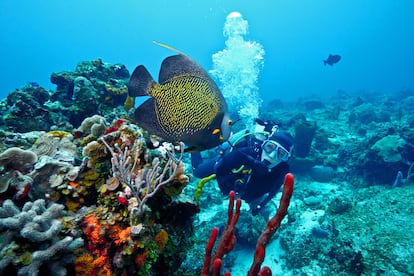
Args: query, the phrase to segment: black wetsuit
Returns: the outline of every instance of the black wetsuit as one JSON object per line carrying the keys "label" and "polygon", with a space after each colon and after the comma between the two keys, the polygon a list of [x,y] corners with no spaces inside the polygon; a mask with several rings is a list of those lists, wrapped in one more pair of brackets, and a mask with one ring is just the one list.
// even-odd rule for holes
{"label": "black wetsuit", "polygon": [[226,195],[233,189],[239,197],[249,203],[255,201],[254,204],[263,207],[273,198],[283,184],[285,175],[289,172],[289,166],[287,162],[282,162],[270,170],[265,165],[260,162],[261,152],[261,147],[247,142],[237,146],[231,151],[228,150],[216,160],[211,160],[207,162],[203,162],[199,153],[192,153],[192,160],[194,171],[196,177],[202,178],[215,173],[221,192]]}

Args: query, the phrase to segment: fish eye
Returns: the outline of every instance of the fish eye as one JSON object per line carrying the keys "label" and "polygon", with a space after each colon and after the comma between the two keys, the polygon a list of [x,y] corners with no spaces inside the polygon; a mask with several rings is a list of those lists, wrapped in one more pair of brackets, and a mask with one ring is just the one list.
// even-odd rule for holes
{"label": "fish eye", "polygon": [[233,123],[233,121],[232,120],[228,120],[228,122],[227,122],[230,127]]}

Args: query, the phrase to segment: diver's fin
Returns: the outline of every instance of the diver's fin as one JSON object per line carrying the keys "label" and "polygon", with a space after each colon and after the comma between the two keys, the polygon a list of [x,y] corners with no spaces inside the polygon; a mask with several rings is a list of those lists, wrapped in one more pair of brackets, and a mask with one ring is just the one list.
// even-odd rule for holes
{"label": "diver's fin", "polygon": [[139,65],[139,66],[135,68],[134,72],[133,72],[128,84],[128,93],[130,97],[145,96],[149,96],[149,92],[148,91],[151,86],[155,83],[152,77],[148,71],[143,65]]}
{"label": "diver's fin", "polygon": [[185,74],[189,74],[199,76],[205,79],[209,78],[207,74],[204,69],[191,59],[187,56],[179,54],[181,55],[176,55],[165,58],[162,63],[159,75],[159,83],[162,84],[174,77],[176,77]]}
{"label": "diver's fin", "polygon": [[153,134],[158,136],[164,139],[168,138],[162,129],[157,119],[155,108],[155,100],[154,98],[150,98],[147,100],[138,107],[135,110],[135,120],[138,126],[139,126],[146,130],[151,134]]}
{"label": "diver's fin", "polygon": [[172,51],[180,55],[188,56],[186,54],[168,45],[167,44],[156,41],[153,41],[153,43],[159,46],[163,47]]}

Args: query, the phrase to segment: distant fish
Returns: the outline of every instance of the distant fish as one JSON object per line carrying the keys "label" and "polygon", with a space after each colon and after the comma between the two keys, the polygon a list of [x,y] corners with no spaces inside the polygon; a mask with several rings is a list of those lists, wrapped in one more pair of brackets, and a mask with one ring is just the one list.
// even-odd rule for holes
{"label": "distant fish", "polygon": [[203,68],[187,56],[167,45],[159,44],[180,54],[168,57],[162,62],[159,77],[159,85],[155,82],[146,68],[142,65],[135,68],[128,85],[129,96],[133,97],[142,96],[152,96],[135,110],[135,117],[137,124],[151,133],[171,142],[183,141],[188,147],[186,151],[199,151],[215,147],[229,138],[231,130],[231,121],[229,117],[225,100],[219,89]]}
{"label": "distant fish", "polygon": [[334,55],[330,54],[327,59],[323,61],[324,63],[324,65],[329,64],[331,66],[336,63],[340,61],[341,60],[341,56],[336,54]]}

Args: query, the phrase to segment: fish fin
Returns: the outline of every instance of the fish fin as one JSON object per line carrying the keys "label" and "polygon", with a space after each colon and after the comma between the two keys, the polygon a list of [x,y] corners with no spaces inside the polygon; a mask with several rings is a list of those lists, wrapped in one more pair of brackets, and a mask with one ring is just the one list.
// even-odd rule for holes
{"label": "fish fin", "polygon": [[323,60],[325,66],[327,63],[327,61],[325,60]]}
{"label": "fish fin", "polygon": [[164,139],[166,139],[166,135],[162,129],[157,119],[156,112],[155,100],[154,98],[150,98],[147,100],[138,107],[135,111],[135,120],[138,126],[139,126],[146,130],[151,134],[157,135],[158,136]]}
{"label": "fish fin", "polygon": [[204,70],[204,69],[191,59],[187,56],[179,54],[181,55],[176,55],[168,57],[163,60],[160,71],[159,76],[159,83],[164,84],[168,80],[176,76],[184,74],[192,74],[197,75],[205,79],[209,79],[208,74]]}
{"label": "fish fin", "polygon": [[138,65],[133,72],[128,84],[128,95],[131,97],[144,96],[148,96],[150,95],[148,91],[150,87],[152,87],[155,83],[152,77],[148,71],[143,65]]}
{"label": "fish fin", "polygon": [[159,46],[163,47],[172,51],[180,55],[188,56],[186,54],[178,50],[177,49],[170,46],[164,43],[159,42],[157,41],[153,41],[153,43]]}

